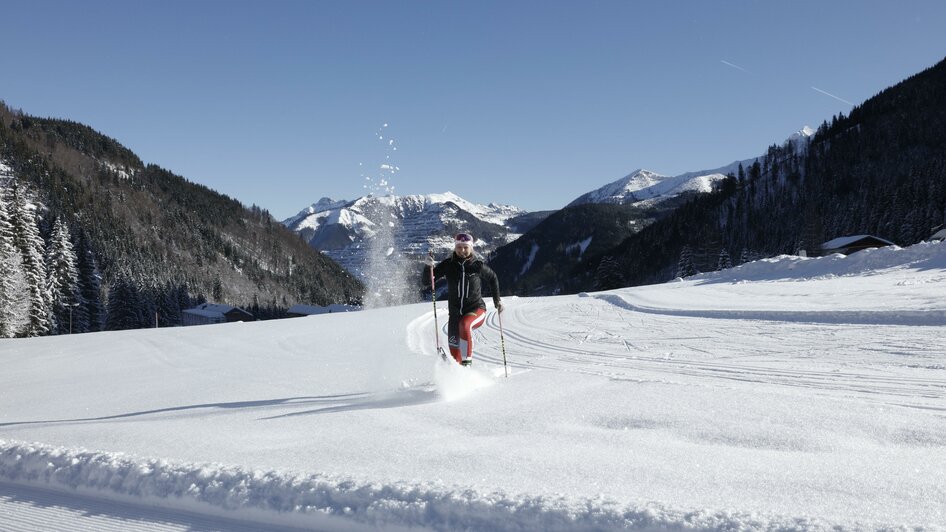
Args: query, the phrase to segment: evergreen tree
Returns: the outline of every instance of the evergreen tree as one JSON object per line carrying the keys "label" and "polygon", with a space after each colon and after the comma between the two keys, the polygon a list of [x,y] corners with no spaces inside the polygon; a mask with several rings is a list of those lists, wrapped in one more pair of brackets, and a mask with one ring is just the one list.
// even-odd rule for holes
{"label": "evergreen tree", "polygon": [[141,312],[141,317],[140,328],[154,328],[159,325],[157,321],[159,320],[158,307],[158,301],[160,297],[160,290],[155,282],[152,282],[143,289],[139,290],[139,297]]}
{"label": "evergreen tree", "polygon": [[124,276],[120,276],[111,286],[108,293],[107,310],[107,316],[105,326],[106,330],[117,330],[136,329],[141,327],[144,320],[138,288]]}
{"label": "evergreen tree", "polygon": [[13,191],[13,202],[10,217],[14,238],[14,244],[22,259],[22,266],[28,289],[28,322],[23,332],[27,336],[39,336],[47,334],[51,328],[51,316],[49,307],[50,295],[47,289],[47,276],[44,258],[45,245],[39,232],[36,220],[35,206],[27,198],[25,192],[14,180]]}
{"label": "evergreen tree", "polygon": [[170,281],[166,281],[163,285],[155,287],[155,298],[156,310],[160,327],[171,327],[181,325],[182,319],[177,286]]}
{"label": "evergreen tree", "polygon": [[215,303],[223,303],[223,287],[221,281],[218,276],[214,281],[212,289],[212,296]]}
{"label": "evergreen tree", "polygon": [[76,233],[75,253],[82,301],[87,322],[86,331],[92,332],[103,330],[106,312],[102,302],[101,285],[101,275],[96,257],[90,246],[89,240],[81,227]]}
{"label": "evergreen tree", "polygon": [[748,262],[750,262],[750,254],[749,249],[744,247],[741,253],[739,260],[739,264],[744,264]]}
{"label": "evergreen tree", "polygon": [[52,229],[46,257],[46,264],[48,275],[48,290],[51,296],[50,309],[53,317],[51,330],[53,334],[79,333],[88,331],[88,316],[81,292],[77,264],[77,258],[72,245],[68,228],[61,218],[57,218]]}
{"label": "evergreen tree", "polygon": [[193,308],[197,304],[192,296],[191,298],[188,286],[186,282],[182,282],[176,286],[175,294],[178,308],[182,311],[186,309]]}
{"label": "evergreen tree", "polygon": [[731,269],[733,266],[730,255],[726,249],[722,249],[719,255],[717,267],[717,270]]}
{"label": "evergreen tree", "polygon": [[677,276],[682,278],[691,276],[698,273],[693,263],[693,254],[689,245],[685,245],[682,250],[678,264],[677,272]]}
{"label": "evergreen tree", "polygon": [[22,269],[22,259],[14,243],[14,233],[7,207],[7,199],[0,189],[0,338],[7,338],[16,336],[25,325],[27,321],[27,314],[28,288]]}
{"label": "evergreen tree", "polygon": [[608,290],[621,287],[623,282],[618,263],[612,256],[606,255],[600,260],[595,276],[595,288],[598,290]]}

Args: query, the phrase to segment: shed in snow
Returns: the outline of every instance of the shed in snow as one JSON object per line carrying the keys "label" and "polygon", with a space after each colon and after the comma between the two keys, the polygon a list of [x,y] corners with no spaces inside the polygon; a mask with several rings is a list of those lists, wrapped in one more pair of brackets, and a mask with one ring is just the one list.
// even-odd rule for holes
{"label": "shed in snow", "polygon": [[946,228],[942,229],[941,229],[932,235],[929,239],[929,241],[942,241],[946,240]]}
{"label": "shed in snow", "polygon": [[193,308],[182,310],[182,320],[184,326],[199,325],[243,321],[255,321],[255,317],[248,312],[235,306],[220,304],[205,303]]}
{"label": "shed in snow", "polygon": [[298,317],[330,313],[344,312],[348,312],[360,310],[360,307],[350,305],[336,304],[325,306],[316,306],[312,305],[296,304],[288,309],[287,314],[290,317]]}
{"label": "shed in snow", "polygon": [[896,244],[885,239],[869,235],[855,235],[836,238],[821,244],[820,249],[821,255],[827,255],[837,253],[848,255],[864,249],[882,247]]}

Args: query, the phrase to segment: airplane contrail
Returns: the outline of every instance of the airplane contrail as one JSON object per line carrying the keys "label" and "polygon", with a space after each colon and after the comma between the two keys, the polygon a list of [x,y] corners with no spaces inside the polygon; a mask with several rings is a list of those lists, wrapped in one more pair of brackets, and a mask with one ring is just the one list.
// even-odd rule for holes
{"label": "airplane contrail", "polygon": [[857,105],[853,103],[837,96],[813,86],[811,86],[812,89],[818,92],[840,101],[849,105],[854,106]]}
{"label": "airplane contrail", "polygon": [[746,69],[742,67],[732,63],[724,60],[720,60],[720,62],[726,65],[739,70],[749,73],[750,72]]}

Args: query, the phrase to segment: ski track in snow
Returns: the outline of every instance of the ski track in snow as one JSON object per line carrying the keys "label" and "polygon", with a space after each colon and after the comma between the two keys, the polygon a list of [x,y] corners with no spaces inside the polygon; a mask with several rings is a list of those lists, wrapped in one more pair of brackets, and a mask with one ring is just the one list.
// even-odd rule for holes
{"label": "ski track in snow", "polygon": [[[818,371],[792,369],[798,359],[816,357],[824,354],[809,347],[800,349],[785,340],[801,331],[830,343],[833,357],[839,358],[868,351],[924,357],[940,348],[942,338],[935,336],[920,338],[904,343],[902,338],[888,339],[889,329],[870,327],[851,328],[843,323],[836,325],[801,325],[758,320],[755,324],[737,320],[727,323],[714,323],[712,331],[704,335],[680,335],[681,319],[647,319],[645,332],[636,340],[633,313],[610,307],[619,295],[597,295],[592,299],[606,304],[576,305],[568,325],[577,331],[564,333],[561,325],[538,320],[528,301],[513,308],[515,332],[506,334],[508,349],[533,361],[515,366],[560,371],[572,371],[614,378],[632,375],[649,374],[667,379],[689,376],[810,388],[823,392],[837,391],[898,397],[942,399],[946,392],[946,374],[916,377],[908,375],[926,373],[923,368],[907,367],[903,377],[882,373],[875,375],[835,369]],[[760,354],[755,344],[742,348],[737,344],[741,336],[770,338],[771,350]],[[709,351],[693,344],[717,344],[725,342],[724,353]],[[487,320],[488,327],[498,332],[498,320],[494,313]],[[494,353],[479,357],[495,364],[503,363]],[[622,328],[629,330],[627,337],[609,333]],[[668,316],[685,315],[682,311],[669,311]],[[892,406],[907,406],[895,401],[886,403]],[[701,311],[688,313],[692,317],[699,316]],[[756,351],[754,356],[738,354]]]}
{"label": "ski track in snow", "polygon": [[[902,256],[930,255],[923,267],[877,270],[899,255],[886,252],[797,263],[793,258],[746,266],[729,280],[714,275],[660,286],[548,298],[505,298],[504,335],[510,379],[505,380],[498,314],[492,311],[475,335],[476,363],[471,369],[435,363],[431,304],[247,327],[273,332],[264,356],[282,352],[282,369],[254,362],[254,352],[230,354],[237,376],[193,346],[197,334],[190,330],[117,333],[107,337],[149,356],[130,372],[158,372],[184,379],[188,388],[203,386],[194,376],[214,372],[269,394],[249,397],[223,386],[211,400],[141,401],[140,405],[32,407],[43,399],[24,399],[20,410],[0,409],[0,530],[59,529],[133,530],[374,529],[604,530],[615,529],[773,530],[946,529],[946,308],[946,276],[930,276],[930,264],[946,263],[946,246],[902,250]],[[195,441],[212,437],[194,427],[202,424],[250,431],[246,444],[223,445],[227,434],[208,452],[182,452],[171,433],[184,429]],[[54,338],[0,345],[0,364],[10,344],[61,361],[78,353]],[[398,360],[356,356],[406,331]],[[856,260],[878,266],[844,278],[818,277],[826,263],[856,268]],[[768,277],[744,285],[737,276],[810,269],[811,280]],[[42,388],[45,373],[13,357],[13,374]],[[320,362],[308,356],[313,341],[350,352]],[[202,329],[229,335],[236,346],[254,337],[246,327]],[[458,438],[472,441],[458,458],[441,446]],[[405,455],[370,452],[379,445],[410,446]],[[446,345],[446,309],[439,303],[440,342]],[[120,430],[126,425],[157,441],[146,444]],[[378,333],[339,341],[369,324]],[[186,393],[170,379],[166,396]],[[93,346],[94,334],[76,338]],[[309,390],[306,377],[322,388]]]}

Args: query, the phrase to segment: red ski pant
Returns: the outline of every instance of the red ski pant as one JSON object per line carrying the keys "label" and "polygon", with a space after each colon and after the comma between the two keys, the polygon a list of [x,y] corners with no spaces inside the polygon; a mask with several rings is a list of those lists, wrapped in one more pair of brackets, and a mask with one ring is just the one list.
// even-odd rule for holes
{"label": "red ski pant", "polygon": [[475,312],[465,314],[461,316],[450,316],[448,328],[449,343],[449,350],[456,362],[461,363],[465,360],[471,360],[473,352],[473,330],[481,326],[485,321],[486,313],[485,309],[478,308]]}

